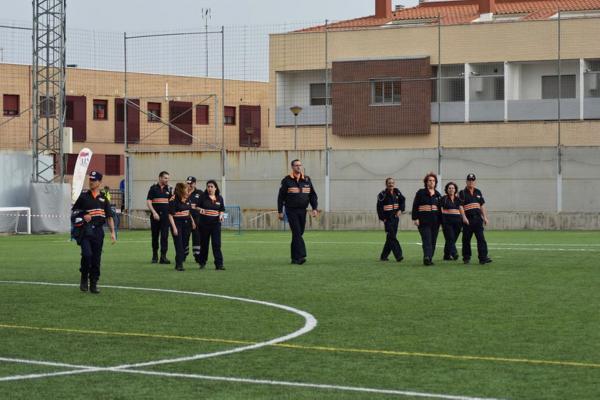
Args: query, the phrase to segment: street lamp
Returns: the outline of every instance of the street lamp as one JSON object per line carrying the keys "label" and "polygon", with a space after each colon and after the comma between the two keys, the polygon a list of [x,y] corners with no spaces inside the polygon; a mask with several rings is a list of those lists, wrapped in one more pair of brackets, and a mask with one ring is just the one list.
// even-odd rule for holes
{"label": "street lamp", "polygon": [[292,106],[291,108],[290,106],[290,110],[294,115],[294,150],[297,150],[297,126],[298,128],[297,120],[298,116],[302,110],[302,107],[298,106]]}

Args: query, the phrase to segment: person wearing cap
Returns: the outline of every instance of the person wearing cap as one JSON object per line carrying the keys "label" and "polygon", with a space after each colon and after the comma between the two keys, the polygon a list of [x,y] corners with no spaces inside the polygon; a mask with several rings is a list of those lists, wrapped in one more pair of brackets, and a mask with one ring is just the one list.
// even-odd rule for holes
{"label": "person wearing cap", "polygon": [[476,188],[476,177],[474,173],[469,173],[466,179],[466,188],[459,192],[459,197],[461,204],[460,208],[463,215],[463,225],[462,250],[463,262],[466,264],[470,263],[471,255],[471,239],[474,234],[477,241],[478,256],[480,265],[487,264],[493,262],[488,256],[487,244],[484,234],[484,226],[488,224],[487,210],[485,206],[485,200],[480,190]]}
{"label": "person wearing cap", "polygon": [[189,240],[190,231],[195,228],[195,223],[191,215],[191,206],[189,198],[189,193],[186,184],[182,183],[177,183],[174,190],[174,194],[169,203],[169,213],[168,217],[172,231],[173,240],[176,252],[175,267],[175,271],[184,271],[183,264],[185,260],[185,240]]}
{"label": "person wearing cap", "polygon": [[101,257],[104,239],[104,233],[103,226],[107,221],[110,230],[111,240],[114,245],[116,238],[113,218],[113,214],[109,200],[101,193],[100,188],[103,176],[99,171],[92,171],[89,175],[89,190],[82,193],[78,198],[71,209],[74,211],[79,211],[85,221],[81,238],[77,241],[81,248],[81,252],[80,271],[81,275],[80,282],[80,290],[84,292],[90,291],[90,293],[97,294],[100,292],[97,286],[100,275]]}
{"label": "person wearing cap", "polygon": [[221,249],[221,225],[224,220],[225,205],[216,180],[209,180],[206,184],[206,189],[200,199],[198,204],[200,216],[199,221],[200,225],[199,228],[201,240],[201,250],[198,263],[199,263],[200,269],[204,269],[208,260],[209,244],[211,244],[214,260],[215,270],[225,270],[223,256]]}
{"label": "person wearing cap", "polygon": [[434,255],[440,224],[440,208],[441,194],[435,189],[439,180],[434,172],[429,172],[423,180],[425,187],[417,192],[414,199],[412,210],[412,218],[414,223],[418,228],[422,240],[423,258],[424,265],[429,266],[434,265],[432,260]]}
{"label": "person wearing cap", "polygon": [[[195,177],[189,176],[186,180],[188,187],[189,198],[192,208],[191,213],[195,223],[196,228],[191,231],[192,241],[192,249],[195,261],[199,263],[200,257],[201,243],[200,226],[199,221],[200,217],[199,210],[200,209],[199,205],[203,192],[196,187],[197,181]],[[189,241],[185,241],[185,245],[186,251],[185,250],[186,258],[189,253]]]}
{"label": "person wearing cap", "polygon": [[292,234],[291,251],[291,264],[303,265],[306,261],[306,248],[303,238],[303,234],[305,229],[307,208],[310,203],[312,210],[312,217],[318,217],[318,197],[315,191],[310,178],[303,173],[302,168],[302,162],[296,159],[291,162],[292,172],[282,179],[277,201],[278,213],[278,218],[283,221],[284,217],[283,210],[284,207]]}
{"label": "person wearing cap", "polygon": [[402,248],[397,238],[397,234],[399,223],[399,217],[405,210],[405,198],[402,194],[399,189],[395,187],[395,180],[390,177],[385,180],[386,189],[380,192],[377,197],[377,203],[376,207],[379,218],[384,224],[386,235],[386,240],[380,257],[380,261],[388,261],[389,254],[393,253],[397,262],[401,262],[403,258]]}
{"label": "person wearing cap", "polygon": [[456,246],[456,242],[461,232],[463,222],[460,207],[460,201],[458,198],[458,188],[457,184],[453,182],[446,183],[445,190],[445,195],[441,200],[442,230],[445,238],[444,255],[443,260],[457,260],[459,256]]}
{"label": "person wearing cap", "polygon": [[[173,189],[168,185],[169,179],[169,172],[163,171],[159,173],[158,182],[150,187],[147,197],[147,208],[151,211],[151,216],[150,220],[151,224],[152,244],[152,263],[171,264],[167,258],[169,226],[169,201],[173,193]],[[160,262],[158,257],[159,243],[160,236]]]}

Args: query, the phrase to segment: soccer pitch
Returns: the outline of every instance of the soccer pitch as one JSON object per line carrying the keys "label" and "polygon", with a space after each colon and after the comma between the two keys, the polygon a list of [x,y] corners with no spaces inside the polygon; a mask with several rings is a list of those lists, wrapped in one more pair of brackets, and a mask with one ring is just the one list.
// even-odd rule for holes
{"label": "soccer pitch", "polygon": [[[210,263],[203,272],[188,260],[185,273],[174,272],[173,266],[151,265],[150,232],[121,232],[116,246],[105,240],[99,296],[79,292],[79,248],[64,235],[0,237],[0,398],[5,399],[398,399],[599,399],[600,395],[600,245],[599,232],[486,232],[493,264],[484,266],[441,260],[443,240],[440,236],[433,267],[423,267],[418,232],[400,232],[405,259],[402,263],[377,261],[386,235],[382,232],[306,232],[308,263],[301,266],[289,265],[290,232],[224,233],[223,243],[226,271],[215,271]],[[175,258],[171,240],[169,258]]]}

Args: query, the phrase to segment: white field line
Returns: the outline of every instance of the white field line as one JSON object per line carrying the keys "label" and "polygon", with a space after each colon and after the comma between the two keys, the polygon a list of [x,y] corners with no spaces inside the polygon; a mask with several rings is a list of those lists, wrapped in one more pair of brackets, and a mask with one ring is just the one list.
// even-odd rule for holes
{"label": "white field line", "polygon": [[[309,383],[280,381],[229,377],[223,377],[189,374],[182,374],[128,369],[143,366],[149,366],[170,363],[179,363],[254,349],[289,340],[308,332],[316,327],[317,321],[311,314],[288,306],[250,299],[197,292],[193,292],[164,289],[142,288],[108,285],[103,287],[107,288],[196,295],[248,302],[278,308],[298,314],[304,317],[306,322],[303,328],[288,335],[250,346],[246,346],[226,351],[165,360],[134,364],[125,364],[115,367],[108,368],[68,364],[45,361],[29,360],[10,358],[0,358],[0,361],[37,365],[73,368],[73,370],[45,373],[9,376],[0,378],[0,382],[34,379],[73,375],[86,373],[105,372],[127,373],[175,378],[183,378],[247,384],[294,387],[314,389],[408,396],[434,399],[455,400],[497,400],[490,398],[485,398],[396,390]],[[0,281],[0,283],[11,284],[21,284],[68,287],[76,287],[76,284],[66,284],[42,282],[8,281]]]}
{"label": "white field line", "polygon": [[33,365],[48,366],[65,368],[88,369],[94,369],[98,367],[78,365],[63,363],[45,361],[29,360],[24,359],[12,358],[0,357],[0,362],[26,364]]}
{"label": "white field line", "polygon": [[[301,316],[305,321],[303,327],[287,335],[279,337],[266,341],[216,352],[209,353],[197,354],[190,356],[159,360],[130,364],[125,364],[112,367],[114,369],[120,369],[135,368],[197,360],[233,354],[245,351],[252,350],[291,340],[307,333],[314,329],[317,325],[317,321],[310,313],[291,307],[274,303],[237,297],[198,292],[184,291],[166,289],[144,288],[121,286],[103,285],[104,288],[164,293],[181,294],[216,298],[249,303],[256,304],[279,309]],[[34,285],[68,287],[76,287],[76,284],[55,283],[43,282],[11,281],[0,281],[0,283],[23,285]]]}
{"label": "white field line", "polygon": [[380,394],[426,398],[434,399],[455,400],[498,400],[496,399],[442,394],[386,389],[381,389],[361,387],[296,382],[268,380],[244,378],[224,377],[191,374],[171,373],[136,370],[126,370],[127,373],[157,376],[168,377],[206,380],[215,381],[264,385],[317,389]]}
{"label": "white field line", "polygon": [[[212,376],[193,374],[174,373],[116,368],[98,368],[85,366],[81,369],[55,372],[12,376],[0,378],[0,382],[7,382],[21,380],[47,378],[74,375],[86,373],[106,372],[123,373],[170,378],[194,379],[220,382],[289,387],[314,389],[391,395],[416,397],[433,399],[456,400],[498,400],[491,398],[485,398],[421,392],[398,390],[324,384],[314,383],[281,381],[258,379]],[[69,364],[22,360],[0,358],[0,361],[17,362],[25,364],[42,365],[47,365],[60,364],[61,367]],[[74,365],[71,367],[78,367]]]}
{"label": "white field line", "polygon": [[[533,243],[488,243],[488,246],[511,246],[509,247],[504,247],[501,249],[512,249],[513,246],[518,247],[535,247],[542,251],[563,250],[570,251],[566,248],[571,247],[578,248],[574,250],[582,249],[587,247],[591,247],[590,251],[600,251],[600,244],[587,244]],[[383,240],[378,242],[370,241],[305,241],[306,244],[317,245],[321,244],[330,245],[382,245]],[[289,245],[289,241],[247,240],[235,241],[229,243],[269,244]],[[121,240],[117,243],[150,243],[150,240]],[[419,242],[401,242],[401,244],[408,245],[423,245]],[[71,243],[68,241],[52,241],[52,243]],[[551,249],[544,249],[543,246],[554,247]],[[593,247],[598,247],[597,250]]]}

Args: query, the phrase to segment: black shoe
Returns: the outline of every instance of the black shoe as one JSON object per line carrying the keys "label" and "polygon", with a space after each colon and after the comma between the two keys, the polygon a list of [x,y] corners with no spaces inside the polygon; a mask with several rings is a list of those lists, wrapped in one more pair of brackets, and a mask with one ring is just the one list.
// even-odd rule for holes
{"label": "black shoe", "polygon": [[80,290],[83,292],[87,292],[88,290],[88,277],[82,274],[80,282]]}
{"label": "black shoe", "polygon": [[161,256],[159,263],[162,264],[167,264],[165,265],[171,264],[170,260],[167,259],[166,256]]}
{"label": "black shoe", "polygon": [[205,269],[206,265],[205,263],[199,263],[199,269],[201,270]]}
{"label": "black shoe", "polygon": [[470,264],[470,259],[463,259],[463,263],[466,264]]}
{"label": "black shoe", "polygon": [[90,283],[90,290],[89,288],[90,293],[95,294],[99,294],[100,292],[97,286],[97,281],[92,280]]}
{"label": "black shoe", "polygon": [[158,259],[157,257],[153,257],[151,261],[152,264],[156,264],[158,263]]}
{"label": "black shoe", "polygon": [[216,265],[215,270],[222,271],[226,270],[225,269],[225,267],[223,266],[217,266]]}
{"label": "black shoe", "polygon": [[425,266],[429,266],[434,265],[431,259],[429,258],[424,258],[423,262]]}
{"label": "black shoe", "polygon": [[492,262],[492,259],[488,258],[481,260],[478,262],[482,265],[488,264]]}
{"label": "black shoe", "polygon": [[176,271],[181,272],[185,271],[186,270],[182,267],[184,266],[176,266],[175,269]]}
{"label": "black shoe", "polygon": [[395,260],[398,262],[402,262],[404,258],[405,257],[401,256]]}
{"label": "black shoe", "polygon": [[306,258],[300,258],[302,259],[298,260],[298,264],[301,265],[306,263]]}
{"label": "black shoe", "polygon": [[291,264],[295,264],[299,265],[300,264],[298,260],[292,259],[291,262]]}
{"label": "black shoe", "polygon": [[452,257],[450,256],[446,256],[446,254],[443,258],[444,261],[448,261],[452,260]]}
{"label": "black shoe", "polygon": [[456,254],[452,256],[452,260],[454,260],[454,261],[458,260],[459,257],[458,254]]}
{"label": "black shoe", "polygon": [[379,261],[385,262],[389,261],[389,258],[385,257],[386,258],[380,257]]}

